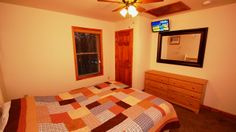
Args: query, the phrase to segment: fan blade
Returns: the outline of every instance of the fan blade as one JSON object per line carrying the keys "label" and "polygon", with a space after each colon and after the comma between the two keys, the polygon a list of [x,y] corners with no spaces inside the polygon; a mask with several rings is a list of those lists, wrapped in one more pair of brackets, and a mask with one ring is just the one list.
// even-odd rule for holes
{"label": "fan blade", "polygon": [[120,1],[107,0],[96,0],[99,2],[105,2],[118,3],[124,3]]}
{"label": "fan blade", "polygon": [[151,3],[165,1],[163,0],[136,0],[139,2],[143,4]]}
{"label": "fan blade", "polygon": [[136,8],[138,12],[142,12],[146,11],[146,9],[140,6],[136,6]]}
{"label": "fan blade", "polygon": [[119,11],[120,10],[126,7],[127,6],[122,6],[118,8],[117,8],[111,11],[114,12]]}

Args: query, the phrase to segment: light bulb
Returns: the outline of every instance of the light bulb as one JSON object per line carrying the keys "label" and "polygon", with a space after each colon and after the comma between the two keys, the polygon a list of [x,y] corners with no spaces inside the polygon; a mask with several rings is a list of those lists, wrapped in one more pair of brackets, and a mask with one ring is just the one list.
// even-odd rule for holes
{"label": "light bulb", "polygon": [[128,9],[124,8],[120,11],[120,13],[124,18],[126,16],[128,11],[126,10]]}
{"label": "light bulb", "polygon": [[138,15],[138,11],[136,10],[135,6],[131,5],[128,7],[128,13],[133,17],[137,16]]}
{"label": "light bulb", "polygon": [[136,11],[132,13],[131,16],[134,17],[138,15],[138,11]]}

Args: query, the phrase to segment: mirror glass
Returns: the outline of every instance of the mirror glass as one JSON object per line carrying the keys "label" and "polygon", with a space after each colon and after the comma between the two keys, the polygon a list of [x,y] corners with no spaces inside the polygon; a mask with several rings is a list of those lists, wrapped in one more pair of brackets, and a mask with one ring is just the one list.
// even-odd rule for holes
{"label": "mirror glass", "polygon": [[198,56],[199,47],[200,43],[200,34],[186,34],[186,35],[168,36],[164,36],[162,39],[162,48],[161,59],[165,59],[176,60],[184,61],[197,62]]}
{"label": "mirror glass", "polygon": [[157,58],[157,62],[168,63],[173,64],[186,65],[191,66],[202,67],[203,63],[204,55],[206,40],[207,28],[203,28],[201,29],[197,29],[183,30],[167,32],[159,33],[159,41]]}

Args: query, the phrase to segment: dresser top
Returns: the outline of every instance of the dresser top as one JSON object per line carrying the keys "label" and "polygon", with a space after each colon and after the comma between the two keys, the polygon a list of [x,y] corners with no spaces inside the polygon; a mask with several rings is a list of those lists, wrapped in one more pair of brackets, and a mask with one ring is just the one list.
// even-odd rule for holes
{"label": "dresser top", "polygon": [[186,81],[197,83],[201,84],[205,84],[203,85],[207,84],[208,80],[203,79],[189,76],[177,74],[171,73],[160,71],[153,70],[149,70],[147,71],[146,72],[146,73],[155,74],[171,78],[173,78]]}

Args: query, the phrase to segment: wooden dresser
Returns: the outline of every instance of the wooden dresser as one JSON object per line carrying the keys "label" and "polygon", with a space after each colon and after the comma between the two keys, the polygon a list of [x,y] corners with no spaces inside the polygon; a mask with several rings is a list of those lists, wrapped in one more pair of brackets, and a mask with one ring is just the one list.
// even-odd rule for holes
{"label": "wooden dresser", "polygon": [[149,93],[164,99],[168,101],[184,107],[193,111],[197,113],[199,112],[200,106],[203,102],[207,80],[202,79],[198,78],[181,75],[170,73],[158,71],[151,70],[146,72],[145,73],[145,92]]}

